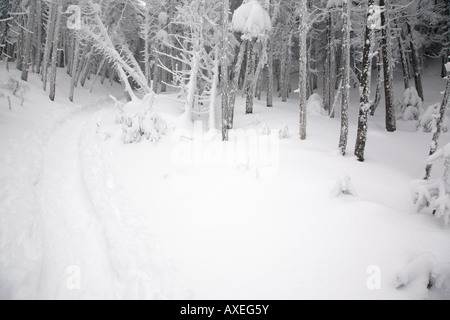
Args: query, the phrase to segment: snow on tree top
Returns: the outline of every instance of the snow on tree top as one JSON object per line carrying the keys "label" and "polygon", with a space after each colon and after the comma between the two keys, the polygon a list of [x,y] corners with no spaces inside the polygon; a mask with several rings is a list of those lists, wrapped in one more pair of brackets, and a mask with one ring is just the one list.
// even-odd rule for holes
{"label": "snow on tree top", "polygon": [[245,38],[251,39],[252,38],[259,38],[265,35],[271,30],[272,26],[271,20],[269,14],[264,9],[258,1],[253,0],[240,6],[234,13],[232,22],[233,30],[238,31],[243,33]]}

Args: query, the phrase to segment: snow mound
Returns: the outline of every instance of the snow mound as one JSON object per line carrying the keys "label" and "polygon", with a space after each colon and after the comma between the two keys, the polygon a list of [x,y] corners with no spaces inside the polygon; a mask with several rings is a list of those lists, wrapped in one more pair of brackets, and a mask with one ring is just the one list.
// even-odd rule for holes
{"label": "snow mound", "polygon": [[422,112],[423,103],[417,92],[417,90],[413,87],[409,87],[411,88],[406,89],[404,93],[401,105],[401,109],[403,113],[403,120],[407,121],[418,120],[420,115]]}
{"label": "snow mound", "polygon": [[272,25],[270,17],[266,10],[265,10],[258,1],[253,0],[240,6],[235,12],[233,16],[232,22],[233,30],[240,32],[244,34],[243,38],[249,39],[255,38],[259,38],[265,35],[272,29]]}
{"label": "snow mound", "polygon": [[279,138],[282,139],[287,139],[291,137],[291,136],[288,124],[284,124],[280,130],[279,131]]}
{"label": "snow mound", "polygon": [[351,179],[349,175],[343,174],[338,179],[332,194],[335,197],[339,197],[337,196],[344,195],[355,196],[356,192],[351,182]]}
{"label": "snow mound", "polygon": [[124,105],[117,119],[117,122],[122,125],[122,139],[125,144],[138,143],[143,140],[147,140],[151,142],[159,142],[167,132],[168,128],[166,122],[155,112],[153,110],[152,106],[154,95],[153,93],[146,95],[143,100],[134,100]]}
{"label": "snow mound", "polygon": [[398,273],[397,278],[397,283],[396,287],[399,288],[405,287],[415,281],[420,281],[424,287],[428,287],[430,282],[430,278],[433,270],[437,264],[437,262],[434,256],[428,253],[424,253],[419,255],[413,259]]}
{"label": "snow mound", "polygon": [[[430,106],[420,118],[419,120],[418,129],[420,131],[429,133],[430,132],[435,132],[437,129],[437,121],[439,118],[440,108],[440,104],[437,104]],[[448,132],[449,130],[450,124],[450,120],[447,115],[446,117],[445,115],[442,127],[442,132]]]}
{"label": "snow mound", "polygon": [[326,115],[326,112],[323,107],[323,99],[319,94],[315,93],[310,96],[307,102],[307,110],[308,114],[322,115]]}

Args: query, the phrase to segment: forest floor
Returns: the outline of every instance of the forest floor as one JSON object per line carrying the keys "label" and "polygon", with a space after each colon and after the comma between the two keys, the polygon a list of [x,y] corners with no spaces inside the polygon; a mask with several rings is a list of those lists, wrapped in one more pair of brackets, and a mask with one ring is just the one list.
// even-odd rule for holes
{"label": "forest floor", "polygon": [[[182,104],[174,101],[170,95],[159,95],[154,106],[169,125],[169,135],[156,144],[147,141],[127,145],[122,142],[122,130],[115,122],[118,112],[108,95],[122,96],[120,87],[96,84],[91,95],[91,82],[76,91],[75,104],[68,101],[69,78],[60,69],[56,102],[49,101],[36,75],[30,75],[29,91],[22,107],[18,98],[12,97],[12,111],[4,97],[0,99],[0,299],[34,298],[57,299],[103,298],[198,299],[428,299],[450,298],[450,293],[428,288],[423,276],[417,277],[408,287],[396,289],[397,275],[416,257],[427,257],[443,265],[450,263],[450,231],[431,215],[415,213],[409,182],[422,176],[432,134],[416,132],[414,122],[399,121],[397,133],[387,133],[384,128],[383,105],[370,120],[366,162],[360,164],[353,155],[358,107],[358,89],[352,91],[350,140],[347,157],[340,156],[337,151],[340,120],[312,113],[308,119],[308,140],[298,140],[298,110],[297,95],[293,94],[286,104],[275,98],[274,109],[265,108],[263,101],[255,101],[254,115],[244,115],[244,99],[237,100],[236,129],[246,130],[247,141],[253,141],[251,130],[260,130],[289,128],[290,133],[280,140],[274,138],[264,163],[252,162],[252,152],[244,152],[227,163],[222,163],[208,153],[223,145],[198,130],[198,136],[186,137],[181,144],[173,129],[182,111]],[[426,106],[440,102],[445,83],[439,76],[438,64],[429,64],[424,71]],[[350,177],[355,195],[336,195],[334,191],[344,177]],[[12,75],[19,79],[18,71],[7,72],[1,65],[0,84]],[[443,134],[441,144],[450,143],[450,134]],[[441,174],[442,167],[436,166],[434,176]],[[193,152],[189,158],[181,150]],[[398,87],[397,98],[403,93]]]}

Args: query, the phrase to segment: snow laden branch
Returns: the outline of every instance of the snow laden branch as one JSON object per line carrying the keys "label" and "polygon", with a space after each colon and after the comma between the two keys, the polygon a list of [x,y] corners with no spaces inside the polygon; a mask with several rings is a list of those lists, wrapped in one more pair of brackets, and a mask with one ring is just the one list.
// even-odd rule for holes
{"label": "snow laden branch", "polygon": [[131,87],[129,80],[130,79],[137,85],[143,96],[152,92],[146,77],[135,58],[124,43],[116,41],[116,45],[113,41],[111,36],[100,15],[102,10],[99,5],[93,3],[92,0],[85,0],[82,7],[84,11],[92,14],[84,14],[85,20],[80,31],[83,39],[89,41],[93,46],[96,52],[102,54],[114,65],[127,97],[129,101],[136,97]]}

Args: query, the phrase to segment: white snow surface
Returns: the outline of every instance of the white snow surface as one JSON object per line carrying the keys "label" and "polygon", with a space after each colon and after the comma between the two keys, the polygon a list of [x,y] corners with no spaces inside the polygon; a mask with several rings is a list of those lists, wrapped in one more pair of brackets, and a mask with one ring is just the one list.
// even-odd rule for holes
{"label": "white snow surface", "polygon": [[[370,118],[366,162],[360,164],[352,154],[351,145],[347,157],[340,156],[337,148],[340,120],[311,113],[308,118],[308,140],[298,140],[298,95],[293,94],[288,103],[275,102],[274,108],[266,108],[263,102],[255,101],[255,114],[245,116],[245,100],[238,98],[235,121],[236,129],[269,128],[283,134],[279,144],[278,171],[271,175],[262,175],[259,167],[247,159],[241,159],[234,165],[205,165],[198,159],[192,164],[181,164],[174,159],[174,149],[181,139],[171,139],[170,134],[183,112],[183,105],[164,95],[155,98],[154,109],[168,125],[168,134],[156,144],[144,140],[138,144],[123,144],[121,126],[115,122],[119,113],[108,95],[117,95],[121,87],[96,85],[91,95],[88,89],[77,88],[74,105],[67,100],[70,81],[63,70],[59,71],[56,103],[50,103],[36,75],[30,74],[29,92],[22,107],[20,98],[12,96],[12,111],[5,97],[0,98],[0,299],[271,299],[449,299],[450,231],[430,215],[416,213],[408,184],[423,174],[432,134],[416,131],[415,123],[399,121],[397,133],[386,133],[383,114]],[[439,69],[437,62],[435,68],[425,68],[426,105],[438,104],[445,82],[437,76]],[[358,89],[351,94],[350,141],[355,141],[358,105]],[[187,136],[183,141],[201,149],[213,145],[218,141],[196,141]],[[373,276],[372,270],[379,270],[379,287],[369,286]],[[435,164],[434,178],[443,172],[441,162]],[[426,288],[430,271],[437,287]],[[6,81],[8,74],[1,65],[0,82]],[[450,142],[448,133],[441,136],[442,146]],[[79,287],[73,286],[74,274],[79,276]],[[400,96],[402,81],[395,90]],[[10,71],[17,78],[20,73]]]}

